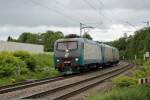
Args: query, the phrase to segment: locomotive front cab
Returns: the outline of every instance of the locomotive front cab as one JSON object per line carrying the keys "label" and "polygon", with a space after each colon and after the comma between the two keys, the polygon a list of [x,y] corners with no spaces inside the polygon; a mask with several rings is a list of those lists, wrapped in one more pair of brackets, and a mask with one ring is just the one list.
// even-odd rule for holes
{"label": "locomotive front cab", "polygon": [[82,48],[81,44],[82,43],[76,40],[70,40],[66,39],[68,40],[62,40],[58,41],[55,43],[54,52],[55,68],[59,71],[66,74],[66,73],[68,74],[76,72],[80,71],[79,70],[79,66],[80,66],[82,62],[82,58],[81,54],[82,56],[81,49],[82,51],[81,46]]}

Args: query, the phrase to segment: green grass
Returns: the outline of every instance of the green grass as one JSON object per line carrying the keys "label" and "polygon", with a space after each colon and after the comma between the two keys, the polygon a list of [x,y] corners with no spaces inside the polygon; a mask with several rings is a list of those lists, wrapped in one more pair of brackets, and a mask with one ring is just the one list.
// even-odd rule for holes
{"label": "green grass", "polygon": [[98,93],[92,94],[86,99],[89,100],[150,100],[150,87],[146,86],[134,86],[130,87],[122,88],[113,89],[112,91],[108,92]]}
{"label": "green grass", "polygon": [[[31,79],[41,79],[48,78],[60,75],[60,73],[54,69],[53,58],[53,53],[48,52],[48,53],[39,54],[35,54],[29,53],[30,57],[33,57],[34,61],[30,63],[35,63],[36,67],[35,66],[35,71],[29,70],[27,73],[18,75],[17,74],[13,74],[9,76],[5,76],[0,78],[0,86],[2,86],[14,83],[15,81],[15,83],[25,81]],[[18,52],[20,53],[16,52],[20,55],[18,56],[22,55],[21,56],[23,55],[23,58],[28,55],[27,52]],[[10,59],[15,58],[15,57],[12,52],[6,52],[5,51],[7,57],[8,54],[11,55]],[[7,62],[3,63],[0,63],[1,66],[7,65],[6,64]],[[16,71],[18,70],[14,70],[15,71],[14,73],[18,72]],[[22,60],[18,60],[20,61],[25,62]],[[20,58],[18,57],[16,57],[18,59]],[[0,53],[3,54],[5,55],[4,53]],[[5,56],[6,61],[7,59]],[[2,58],[1,58],[2,60],[4,59]],[[9,65],[8,68],[9,70]],[[28,66],[23,66],[26,67]],[[14,59],[13,61],[15,61]],[[16,65],[15,67],[17,67]],[[4,67],[0,67],[2,68]],[[10,61],[9,62],[10,64]]]}
{"label": "green grass", "polygon": [[149,77],[150,75],[150,60],[148,60],[145,62],[141,60],[139,63],[138,60],[137,59],[136,63],[138,62],[138,65],[143,65],[144,67],[137,68],[131,71],[131,76],[128,76],[122,75],[113,79],[113,82],[116,87],[111,90],[112,91],[103,92],[99,92],[91,94],[87,99],[90,100],[150,100],[150,86],[146,85],[141,86],[139,85],[138,84],[138,79],[140,78]]}

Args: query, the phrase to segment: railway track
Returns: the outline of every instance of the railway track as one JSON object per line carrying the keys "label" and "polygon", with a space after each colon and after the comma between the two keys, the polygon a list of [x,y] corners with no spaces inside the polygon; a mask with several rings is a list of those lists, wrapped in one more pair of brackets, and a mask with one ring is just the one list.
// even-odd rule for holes
{"label": "railway track", "polygon": [[63,80],[64,79],[73,77],[75,75],[70,75],[72,76],[61,76],[50,78],[43,79],[39,80],[30,81],[26,82],[22,82],[10,85],[0,87],[0,94],[8,93],[9,92],[20,90],[25,88],[29,88],[30,87],[39,85],[48,83],[60,80]]}
{"label": "railway track", "polygon": [[[2,94],[10,92],[19,90],[32,87],[35,86],[44,84],[52,82],[61,80],[74,77],[75,76],[79,76],[84,74],[88,74],[90,72],[86,72],[84,73],[83,73],[79,75],[75,75],[65,76],[61,76],[49,78],[39,80],[27,81],[14,84],[3,86],[0,87],[0,94]],[[94,71],[89,71],[92,72]]]}
{"label": "railway track", "polygon": [[102,72],[103,73],[100,73],[95,76],[91,76],[82,80],[75,82],[66,84],[62,86],[55,87],[55,88],[44,91],[40,91],[40,92],[28,95],[24,97],[20,97],[23,99],[30,99],[43,98],[47,98],[49,100],[60,100],[68,98],[74,95],[82,92],[103,82],[106,80],[116,76],[117,75],[132,68],[133,64],[127,64],[122,67],[121,66],[116,68],[116,67],[111,70],[107,70]]}
{"label": "railway track", "polygon": [[2,94],[10,92],[19,90],[32,87],[35,86],[36,86],[48,83],[61,80],[74,77],[74,76],[78,76],[86,74],[93,72],[94,71],[88,71],[90,72],[86,72],[79,75],[75,75],[63,76],[62,75],[60,76],[49,78],[39,80],[27,81],[14,84],[3,86],[0,87],[0,94]]}

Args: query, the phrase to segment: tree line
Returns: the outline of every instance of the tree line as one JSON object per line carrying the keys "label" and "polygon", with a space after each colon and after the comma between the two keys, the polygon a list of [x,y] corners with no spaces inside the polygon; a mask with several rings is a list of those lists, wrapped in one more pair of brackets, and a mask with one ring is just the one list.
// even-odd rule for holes
{"label": "tree line", "polygon": [[147,28],[143,28],[134,32],[134,35],[130,35],[129,37],[125,38],[123,37],[117,40],[110,42],[107,43],[118,48],[120,52],[120,56],[122,59],[124,55],[124,58],[129,59],[135,59],[135,55],[137,59],[143,59],[143,54],[144,56],[145,52],[150,52],[150,27],[145,27]]}
{"label": "tree line", "polygon": [[[58,39],[63,38],[70,38],[81,37],[75,34],[70,34],[65,36],[62,32],[58,31],[57,32],[51,31],[47,31],[43,33],[40,33],[36,34],[38,33],[25,32],[20,35],[17,39],[15,39],[10,36],[8,37],[7,41],[13,42],[28,43],[37,44],[44,45],[44,51],[48,52],[53,51],[54,46],[54,42]],[[83,36],[83,38],[86,38],[92,40],[92,38],[89,34],[85,33]]]}
{"label": "tree line", "polygon": [[[106,43],[108,44],[118,48],[120,52],[120,57],[123,58],[123,56],[127,59],[134,59],[136,54],[136,58],[143,59],[143,54],[146,52],[150,52],[150,27],[146,27],[148,28],[143,28],[134,32],[134,35],[130,35],[129,37],[125,38],[124,37],[120,38],[117,40],[109,42]],[[66,36],[61,32],[59,31],[56,32],[52,31],[47,31],[44,33],[39,33],[37,34],[29,32],[25,32],[20,35],[17,39],[13,39],[13,38],[9,36],[8,39],[8,41],[19,42],[24,43],[28,43],[44,45],[44,49],[46,52],[53,51],[54,43],[57,39],[64,38],[74,38],[79,37],[77,38],[81,37],[75,34],[70,34]],[[87,38],[91,40],[92,40],[92,38],[89,34],[85,33],[83,36],[83,38]]]}

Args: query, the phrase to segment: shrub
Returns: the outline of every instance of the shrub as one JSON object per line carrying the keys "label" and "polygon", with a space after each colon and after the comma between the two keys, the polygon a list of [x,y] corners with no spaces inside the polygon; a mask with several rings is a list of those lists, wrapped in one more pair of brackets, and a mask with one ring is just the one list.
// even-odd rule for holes
{"label": "shrub", "polygon": [[118,87],[127,87],[133,85],[135,85],[137,81],[136,80],[136,79],[126,76],[121,75],[121,76],[118,77],[113,80],[113,83]]}
{"label": "shrub", "polygon": [[45,53],[41,54],[34,54],[33,56],[35,59],[37,63],[37,67],[38,66],[43,68],[44,67],[53,67],[54,66],[53,63],[53,56],[49,53]]}
{"label": "shrub", "polygon": [[50,77],[57,76],[59,75],[59,72],[54,69],[53,64],[53,54],[48,53],[38,54],[31,54],[25,51],[18,51],[14,52],[1,52],[0,55],[0,85],[4,85],[13,83],[27,80],[28,79],[42,79]]}
{"label": "shrub", "polygon": [[115,89],[107,93],[99,93],[92,95],[89,97],[88,96],[88,100],[150,100],[150,93],[149,95],[150,91],[150,88],[145,86],[132,86],[130,87]]}
{"label": "shrub", "polygon": [[25,63],[19,59],[15,57],[10,53],[6,52],[2,52],[1,54],[0,52],[0,77],[8,77],[14,75],[21,74],[25,74],[29,71],[28,70],[26,67]]}
{"label": "shrub", "polygon": [[19,58],[25,62],[27,66],[27,68],[31,71],[35,71],[36,67],[36,63],[37,65],[35,58],[29,53],[25,51],[17,51],[15,52],[14,52],[13,56],[14,54],[14,56]]}
{"label": "shrub", "polygon": [[144,62],[144,67],[140,67],[142,68],[136,70],[133,72],[133,76],[138,79],[138,78],[142,78],[149,77],[150,75],[150,61],[148,60],[145,64]]}
{"label": "shrub", "polygon": [[148,59],[144,64],[144,66],[150,66],[150,59]]}

